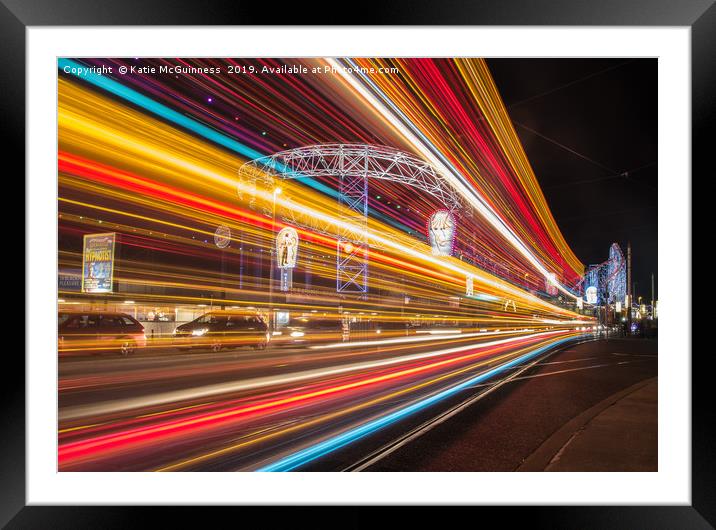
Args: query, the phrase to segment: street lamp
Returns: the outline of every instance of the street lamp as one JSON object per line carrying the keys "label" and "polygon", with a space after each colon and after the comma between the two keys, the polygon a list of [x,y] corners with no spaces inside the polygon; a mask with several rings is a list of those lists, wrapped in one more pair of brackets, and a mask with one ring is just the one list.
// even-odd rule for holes
{"label": "street lamp", "polygon": [[276,197],[282,193],[282,189],[280,187],[276,187],[273,191],[272,198],[273,196],[272,205],[272,227],[269,247],[270,253],[270,273],[269,296],[269,321],[271,332],[275,327],[275,313],[273,307],[273,291],[275,259],[274,256],[275,223],[276,211]]}

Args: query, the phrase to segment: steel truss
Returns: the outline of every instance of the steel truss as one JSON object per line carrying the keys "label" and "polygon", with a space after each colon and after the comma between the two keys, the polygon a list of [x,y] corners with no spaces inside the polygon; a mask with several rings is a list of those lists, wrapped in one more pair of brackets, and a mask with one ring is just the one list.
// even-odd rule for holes
{"label": "steel truss", "polygon": [[[289,211],[282,213],[282,219],[287,223],[321,233],[338,236],[337,259],[337,292],[365,294],[368,288],[368,248],[376,245],[368,240],[367,220],[368,216],[368,178],[382,179],[414,187],[431,195],[452,213],[463,208],[463,203],[457,192],[426,162],[407,153],[385,146],[354,144],[322,144],[283,151],[248,162],[240,169],[239,176],[252,190],[260,186],[269,190],[278,179],[290,179],[330,177],[339,178],[338,202],[341,207],[340,223],[337,230],[332,224],[304,213]],[[264,214],[272,215],[268,208],[264,206]],[[249,197],[249,204],[253,206],[256,199]]]}

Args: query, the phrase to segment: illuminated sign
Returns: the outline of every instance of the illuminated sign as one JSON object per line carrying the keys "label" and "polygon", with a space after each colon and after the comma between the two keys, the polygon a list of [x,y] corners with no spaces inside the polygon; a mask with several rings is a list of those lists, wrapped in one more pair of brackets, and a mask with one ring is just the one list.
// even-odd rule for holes
{"label": "illuminated sign", "polygon": [[230,244],[231,238],[231,231],[229,227],[225,225],[220,225],[216,230],[214,236],[214,241],[216,246],[221,249],[226,248]]}
{"label": "illuminated sign", "polygon": [[58,291],[70,291],[79,292],[81,291],[82,275],[80,269],[58,269]]}
{"label": "illuminated sign", "polygon": [[597,304],[598,297],[597,294],[597,287],[595,286],[590,286],[585,290],[585,294],[587,303],[592,304]]}
{"label": "illuminated sign", "polygon": [[448,256],[452,255],[453,246],[455,231],[455,220],[452,214],[446,210],[438,210],[431,215],[428,222],[428,235],[433,255],[440,256]]}
{"label": "illuminated sign", "polygon": [[290,269],[296,266],[297,253],[299,240],[297,232],[294,228],[288,227],[284,227],[278,234],[276,240],[276,247],[278,268],[285,269]]}
{"label": "illuminated sign", "polygon": [[104,233],[102,234],[88,234],[84,236],[83,243],[82,293],[112,293],[113,277],[114,254],[116,235],[115,233]]}
{"label": "illuminated sign", "polygon": [[615,309],[617,313],[621,312],[622,308],[620,300],[615,303]]}

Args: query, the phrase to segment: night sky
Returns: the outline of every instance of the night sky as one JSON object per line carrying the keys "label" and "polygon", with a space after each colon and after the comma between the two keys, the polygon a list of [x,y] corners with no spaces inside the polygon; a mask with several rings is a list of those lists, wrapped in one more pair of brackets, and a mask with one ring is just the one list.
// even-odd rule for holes
{"label": "night sky", "polygon": [[565,238],[584,265],[600,263],[607,260],[610,243],[618,242],[625,254],[627,242],[631,242],[635,295],[650,300],[651,276],[654,272],[656,293],[658,298],[657,234],[657,59],[491,59],[487,61],[495,81],[553,214]]}

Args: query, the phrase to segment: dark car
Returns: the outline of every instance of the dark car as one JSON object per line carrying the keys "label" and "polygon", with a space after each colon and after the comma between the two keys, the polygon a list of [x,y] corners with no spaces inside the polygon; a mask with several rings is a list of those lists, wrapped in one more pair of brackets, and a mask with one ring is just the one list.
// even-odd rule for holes
{"label": "dark car", "polygon": [[235,348],[248,345],[256,349],[265,349],[268,345],[270,337],[267,325],[260,316],[254,314],[236,313],[225,311],[207,313],[191,322],[179,326],[175,329],[173,343],[178,349],[207,348],[217,352],[224,348]]}
{"label": "dark car", "polygon": [[347,339],[347,328],[341,319],[337,318],[315,317],[298,317],[290,320],[286,325],[281,327],[274,331],[272,340],[276,345],[293,346],[297,346],[307,344],[315,344],[325,342],[341,342]]}
{"label": "dark car", "polygon": [[132,353],[138,348],[146,347],[146,338],[142,324],[132,317],[124,313],[102,312],[73,312],[59,311],[58,316],[58,350],[60,355],[79,355],[92,353],[117,352],[123,355],[128,355]]}

